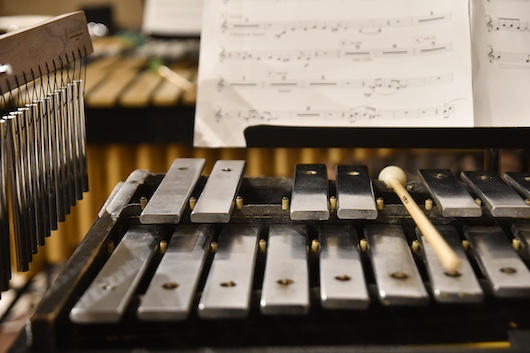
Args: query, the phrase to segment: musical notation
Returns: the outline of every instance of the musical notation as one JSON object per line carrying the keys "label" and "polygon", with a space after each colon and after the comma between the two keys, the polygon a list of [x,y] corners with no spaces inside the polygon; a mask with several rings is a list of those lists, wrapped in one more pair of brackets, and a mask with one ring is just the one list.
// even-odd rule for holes
{"label": "musical notation", "polygon": [[473,10],[472,24],[473,32],[472,50],[477,53],[473,77],[474,95],[481,99],[476,99],[474,107],[477,126],[528,126],[528,116],[530,112],[530,107],[527,103],[530,84],[527,73],[530,68],[530,44],[529,40],[530,30],[530,0],[473,0]]}
{"label": "musical notation", "polygon": [[315,59],[329,59],[350,58],[354,60],[371,59],[378,57],[388,57],[411,56],[440,53],[452,50],[452,43],[443,43],[441,44],[433,43],[429,45],[410,47],[401,47],[397,46],[386,48],[363,48],[359,47],[339,49],[312,49],[290,50],[231,50],[221,49],[219,56],[219,61],[232,60],[264,60],[280,62],[301,61],[307,61]]}
{"label": "musical notation", "polygon": [[286,34],[298,31],[321,30],[328,30],[332,32],[349,30],[351,29],[356,30],[361,33],[379,33],[385,28],[392,27],[413,26],[435,24],[452,19],[450,13],[437,14],[432,11],[430,14],[424,16],[406,17],[363,19],[345,19],[329,20],[297,21],[252,21],[247,19],[243,20],[223,20],[221,26],[222,32],[231,31],[279,31],[275,36],[280,37]]}
{"label": "musical notation", "polygon": [[502,51],[494,50],[491,46],[488,55],[488,59],[490,63],[497,62],[501,62],[517,64],[530,64],[530,53],[521,53]]}
{"label": "musical notation", "polygon": [[529,20],[521,20],[520,18],[500,17],[494,19],[490,16],[488,16],[486,24],[488,31],[512,30],[525,32],[530,30],[529,24]]}
{"label": "musical notation", "polygon": [[[195,124],[194,145],[199,146],[245,146],[244,128],[253,124],[266,124],[288,126],[324,126],[333,125],[378,126],[473,126],[473,111],[469,39],[464,34],[469,32],[469,4],[460,0],[409,0],[402,2],[387,0],[255,0],[250,5],[242,1],[230,0],[225,4],[217,0],[206,0],[201,43],[200,73]],[[291,107],[305,107],[309,104],[315,109],[295,111]],[[446,107],[442,102],[454,102]]]}
{"label": "musical notation", "polygon": [[453,103],[447,103],[440,106],[432,107],[404,109],[390,109],[378,108],[371,106],[361,106],[340,110],[314,110],[310,108],[303,110],[260,110],[256,109],[238,110],[224,110],[219,106],[215,113],[215,118],[218,123],[227,120],[232,120],[234,119],[244,121],[249,124],[258,122],[268,123],[281,120],[301,120],[311,125],[311,120],[317,120],[324,119],[331,125],[335,122],[340,121],[354,124],[363,121],[374,119],[384,119],[388,120],[407,119],[418,119],[441,118],[446,119],[455,112],[455,107]]}
{"label": "musical notation", "polygon": [[261,79],[250,79],[246,77],[242,79],[228,79],[223,77],[218,80],[218,90],[220,91],[228,87],[236,89],[276,89],[280,90],[326,88],[337,89],[361,89],[365,91],[364,95],[368,97],[374,94],[384,95],[396,93],[403,89],[410,87],[425,86],[453,82],[453,73],[447,73],[445,74],[420,77],[398,78],[378,78],[362,79],[358,78],[344,79],[332,79],[324,77],[312,80],[308,79],[290,79],[284,76],[279,78]]}

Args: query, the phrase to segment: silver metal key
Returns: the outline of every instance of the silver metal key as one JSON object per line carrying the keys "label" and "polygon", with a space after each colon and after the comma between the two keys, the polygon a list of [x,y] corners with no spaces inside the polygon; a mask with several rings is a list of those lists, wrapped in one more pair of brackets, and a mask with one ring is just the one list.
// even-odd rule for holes
{"label": "silver metal key", "polygon": [[201,297],[198,308],[198,317],[211,319],[216,318],[243,318],[247,316],[250,310],[250,305],[259,230],[256,226],[235,225],[224,227],[218,241],[218,246]]}
{"label": "silver metal key", "polygon": [[470,226],[464,228],[464,235],[470,243],[478,263],[484,274],[488,279],[488,283],[494,295],[498,297],[526,297],[530,295],[530,272],[526,266],[512,246],[506,235],[500,227],[494,226]]}
{"label": "silver metal key", "polygon": [[214,231],[213,225],[184,225],[177,227],[170,240],[162,259],[151,280],[148,288],[137,310],[138,319],[159,321],[168,320],[185,320],[189,315],[203,267]]}
{"label": "silver metal key", "polygon": [[309,286],[306,241],[307,231],[305,225],[270,225],[266,263],[260,305],[261,312],[266,315],[302,315],[308,313],[310,307],[309,296]]}
{"label": "silver metal key", "polygon": [[192,192],[201,174],[205,164],[205,159],[185,158],[179,158],[174,161],[145,207],[140,216],[140,221],[145,224],[162,223],[179,223]]}
{"label": "silver metal key", "polygon": [[242,160],[218,160],[215,164],[200,196],[190,216],[192,223],[228,223],[233,209],[238,191],[245,172],[245,168],[246,162]]}
{"label": "silver metal key", "polygon": [[343,219],[367,219],[371,220],[377,218],[378,214],[375,203],[374,194],[367,167],[365,166],[341,165],[336,167],[337,211],[338,218]]}
{"label": "silver metal key", "polygon": [[329,206],[328,185],[327,170],[325,164],[297,164],[295,168],[295,174],[291,199],[290,214],[291,220],[326,220],[330,218]]}
{"label": "silver metal key", "polygon": [[475,303],[482,302],[484,298],[484,294],[465,253],[462,246],[462,243],[455,228],[451,226],[437,225],[436,228],[445,241],[456,254],[460,260],[460,267],[457,272],[447,272],[442,265],[432,247],[427,240],[423,239],[420,231],[416,227],[416,233],[421,242],[433,296],[436,301],[442,303]]}
{"label": "silver metal key", "polygon": [[342,226],[330,226],[319,226],[319,238],[321,247],[320,252],[320,294],[322,306],[327,309],[363,309],[367,308],[370,302],[366,285],[358,247],[357,234],[354,228],[349,228]]}
{"label": "silver metal key", "polygon": [[76,323],[119,322],[133,294],[155,251],[158,240],[152,229],[144,227],[127,231],[97,276],[70,312],[70,319]]}
{"label": "silver metal key", "polygon": [[452,172],[448,169],[422,169],[417,172],[421,180],[433,198],[443,217],[479,217],[483,214],[480,207]]}
{"label": "silver metal key", "polygon": [[526,199],[530,199],[530,173],[524,172],[508,172],[503,175],[504,180],[521,195]]}
{"label": "silver metal key", "polygon": [[370,225],[365,228],[365,235],[369,244],[369,257],[371,261],[377,283],[379,298],[382,304],[390,306],[421,305],[427,305],[429,297],[413,258],[402,227],[397,225]]}
{"label": "silver metal key", "polygon": [[462,172],[462,178],[473,190],[480,198],[493,217],[530,217],[530,205],[526,204],[525,201],[496,174],[492,172],[486,172],[470,171],[468,172]]}

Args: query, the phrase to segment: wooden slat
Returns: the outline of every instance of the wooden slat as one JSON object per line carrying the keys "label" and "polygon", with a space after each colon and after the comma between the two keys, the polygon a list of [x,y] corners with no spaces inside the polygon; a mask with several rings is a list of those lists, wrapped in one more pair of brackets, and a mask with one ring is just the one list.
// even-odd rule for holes
{"label": "wooden slat", "polygon": [[137,107],[146,107],[149,105],[151,96],[155,90],[160,84],[163,78],[151,71],[143,71],[136,78],[122,93],[119,99],[119,103],[124,107],[132,108]]}
{"label": "wooden slat", "polygon": [[86,95],[90,94],[95,87],[102,82],[107,78],[111,69],[123,59],[119,56],[108,56],[87,64],[86,71],[85,93]]}
{"label": "wooden slat", "polygon": [[109,74],[108,78],[94,89],[91,93],[86,95],[85,101],[88,106],[98,108],[109,108],[115,106],[118,102],[120,95],[124,90],[136,77],[139,71],[146,63],[148,59],[144,57],[129,57],[120,62],[120,63],[116,69]]}

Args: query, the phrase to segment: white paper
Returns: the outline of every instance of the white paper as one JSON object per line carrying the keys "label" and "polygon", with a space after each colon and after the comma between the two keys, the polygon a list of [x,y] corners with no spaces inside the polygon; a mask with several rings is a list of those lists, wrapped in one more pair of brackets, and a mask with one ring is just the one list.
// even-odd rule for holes
{"label": "white paper", "polygon": [[195,146],[245,146],[244,129],[252,125],[378,127],[473,127],[473,110],[471,72],[471,58],[468,1],[457,0],[205,0],[199,68],[199,81],[194,141]]}
{"label": "white paper", "polygon": [[475,125],[483,127],[513,127],[530,126],[530,0],[473,0],[472,7],[472,34],[474,71]]}
{"label": "white paper", "polygon": [[184,36],[199,36],[201,31],[202,21],[203,0],[146,0],[144,8],[144,14],[142,26],[142,32],[149,35]]}

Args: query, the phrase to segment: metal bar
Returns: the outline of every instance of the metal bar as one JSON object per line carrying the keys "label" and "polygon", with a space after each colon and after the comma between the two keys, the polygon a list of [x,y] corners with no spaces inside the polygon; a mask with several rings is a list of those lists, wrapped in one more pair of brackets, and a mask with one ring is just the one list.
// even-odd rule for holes
{"label": "metal bar", "polygon": [[365,228],[365,235],[370,246],[369,253],[377,284],[379,297],[382,304],[390,306],[421,305],[425,305],[429,302],[429,297],[423,283],[422,279],[414,261],[403,230],[401,226],[395,225],[370,225]]}
{"label": "metal bar", "polygon": [[498,297],[508,298],[515,297],[528,297],[530,294],[530,272],[526,266],[512,246],[506,235],[501,228],[496,226],[484,227],[477,226],[473,227],[466,226],[464,229],[464,234],[467,240],[471,243],[471,247],[476,257],[478,263],[484,274],[488,279],[488,283],[494,295]]}
{"label": "metal bar", "polygon": [[27,130],[25,126],[25,120],[23,111],[14,111],[9,113],[14,117],[16,131],[13,136],[18,142],[17,152],[15,162],[18,166],[17,179],[18,187],[20,191],[19,195],[20,199],[19,207],[19,211],[22,215],[23,225],[22,223],[23,231],[22,236],[26,238],[26,242],[29,262],[31,262],[33,254],[37,253],[37,247],[35,226],[34,207],[31,201],[31,193],[32,184],[30,181],[28,163],[29,158],[27,146],[28,142]]}
{"label": "metal bar", "polygon": [[359,251],[357,247],[358,241],[356,232],[354,228],[347,228],[343,226],[321,226],[319,229],[319,238],[321,247],[320,252],[320,294],[322,306],[327,309],[366,309],[370,302],[364,277]]}
{"label": "metal bar", "polygon": [[374,194],[367,167],[365,166],[341,165],[336,167],[337,209],[337,216],[341,219],[367,219],[372,220],[377,218],[378,213],[376,208]]}
{"label": "metal bar", "polygon": [[88,169],[87,165],[86,144],[87,146],[86,137],[86,125],[85,108],[83,90],[83,80],[77,80],[72,82],[77,89],[78,113],[78,117],[77,126],[79,130],[79,138],[78,142],[79,146],[81,167],[82,187],[82,192],[87,192],[89,188],[88,181]]}
{"label": "metal bar", "polygon": [[10,242],[9,223],[8,200],[8,180],[9,176],[8,165],[7,136],[7,124],[3,117],[0,121],[0,257],[0,291],[6,291],[9,287],[9,280],[11,279]]}
{"label": "metal bar", "polygon": [[493,217],[530,217],[530,206],[511,188],[495,173],[489,172],[467,171],[469,172],[462,172],[462,178],[473,190],[481,199]]}
{"label": "metal bar", "polygon": [[55,181],[53,171],[53,157],[50,151],[50,139],[53,137],[50,135],[49,120],[49,114],[48,103],[46,99],[41,99],[37,101],[39,113],[39,119],[41,135],[40,147],[42,158],[41,170],[44,180],[44,187],[45,209],[48,209],[49,228],[50,230],[57,229],[57,207]]}
{"label": "metal bar", "polygon": [[169,242],[167,249],[151,280],[146,292],[137,311],[137,315],[140,320],[175,320],[179,321],[184,320],[188,317],[196,294],[197,287],[206,257],[214,231],[213,225],[185,225],[177,227]]}
{"label": "metal bar", "polygon": [[225,160],[218,160],[215,164],[203,190],[190,216],[193,223],[228,223],[234,206],[236,197],[242,180],[244,175],[246,162],[242,160],[235,160],[231,161]]}
{"label": "metal bar", "polygon": [[29,268],[29,263],[31,259],[31,253],[27,237],[26,239],[25,221],[23,209],[23,205],[24,194],[19,181],[22,177],[20,169],[20,144],[18,138],[18,134],[16,120],[15,116],[11,115],[3,117],[7,124],[7,145],[8,165],[12,166],[9,179],[9,188],[11,191],[11,205],[13,213],[13,224],[16,265],[18,271],[27,271]]}
{"label": "metal bar", "polygon": [[140,221],[145,224],[162,223],[179,223],[194,187],[200,176],[205,164],[205,159],[183,158],[179,158],[174,161],[145,207],[140,216]]}
{"label": "metal bar", "polygon": [[219,237],[217,250],[205,284],[199,304],[199,318],[243,318],[247,316],[250,310],[250,300],[251,296],[259,230],[258,227],[252,226],[235,225],[225,227]]}
{"label": "metal bar", "polygon": [[451,226],[435,226],[447,243],[460,259],[461,264],[459,270],[453,273],[448,273],[443,267],[429,242],[424,240],[419,229],[416,228],[416,233],[421,242],[433,296],[436,301],[443,303],[477,303],[483,301],[484,294],[465,253],[463,249],[461,241],[455,228]]}
{"label": "metal bar", "polygon": [[422,169],[418,171],[420,179],[430,193],[441,212],[443,217],[479,217],[483,214],[480,207],[473,198],[450,170],[446,169]]}
{"label": "metal bar", "polygon": [[73,322],[78,323],[119,322],[133,294],[155,251],[158,240],[153,231],[147,227],[128,230],[97,276],[70,312],[70,318]]}
{"label": "metal bar", "polygon": [[66,101],[65,106],[66,118],[65,116],[66,140],[68,155],[68,162],[72,186],[73,188],[73,205],[75,205],[77,200],[81,200],[83,196],[82,193],[82,188],[80,176],[80,171],[78,162],[79,158],[78,155],[77,134],[75,121],[77,112],[74,110],[75,106],[74,99],[75,99],[74,92],[74,87],[72,83],[67,83],[64,88]]}
{"label": "metal bar", "polygon": [[71,162],[71,147],[69,138],[68,109],[68,96],[66,87],[63,87],[58,90],[59,96],[59,104],[58,108],[59,114],[59,121],[61,134],[61,138],[60,142],[62,150],[63,170],[66,185],[67,195],[67,199],[64,201],[68,203],[68,214],[70,211],[70,206],[75,206],[76,202],[75,191],[75,182]]}
{"label": "metal bar", "polygon": [[266,315],[300,315],[307,314],[310,308],[309,295],[309,286],[306,241],[307,231],[305,225],[270,225],[269,234],[266,265],[265,269],[260,306],[261,312]]}
{"label": "metal bar", "polygon": [[295,174],[291,199],[290,216],[292,220],[326,220],[330,218],[329,205],[327,169],[325,164],[297,164],[295,168]]}
{"label": "metal bar", "polygon": [[73,161],[76,172],[76,197],[79,201],[83,198],[84,186],[84,173],[85,173],[82,156],[82,141],[84,140],[80,125],[80,106],[82,97],[79,96],[80,92],[78,81],[74,81],[70,84],[72,95],[72,108],[71,127],[73,136],[72,141],[74,153],[74,161]]}
{"label": "metal bar", "polygon": [[[47,237],[51,235],[50,220],[50,211],[47,194],[48,182],[46,176],[46,164],[45,157],[43,153],[43,137],[41,107],[37,101],[28,105],[32,112],[33,123],[32,123],[35,135],[34,148],[36,179],[38,203],[40,211],[41,222],[41,226],[43,237]],[[44,239],[42,239],[42,245],[44,245]]]}
{"label": "metal bar", "polygon": [[524,172],[509,172],[505,173],[503,177],[505,181],[521,195],[526,199],[530,199],[530,173]]}
{"label": "metal bar", "polygon": [[126,180],[116,193],[115,197],[106,205],[105,211],[110,214],[114,218],[118,218],[123,210],[127,205],[134,193],[134,191],[138,189],[139,185],[144,183],[146,177],[148,172],[145,170],[138,169],[130,173]]}
{"label": "metal bar", "polygon": [[26,147],[27,165],[28,199],[28,203],[32,206],[30,216],[31,226],[34,231],[35,243],[36,245],[34,251],[36,254],[37,250],[37,246],[44,246],[45,229],[43,228],[44,218],[43,220],[44,212],[41,206],[40,197],[40,184],[38,178],[38,160],[35,152],[36,140],[36,133],[33,114],[33,111],[27,104],[26,107],[17,109],[23,112],[24,124],[26,132]]}
{"label": "metal bar", "polygon": [[56,104],[59,104],[58,99],[55,98],[56,94],[52,94],[46,98],[47,108],[46,106],[48,122],[48,146],[51,158],[52,165],[51,169],[54,182],[55,198],[55,203],[57,211],[57,222],[65,222],[67,210],[68,205],[65,204],[65,192],[63,180],[61,150],[59,140],[60,142],[60,135],[57,114]]}

